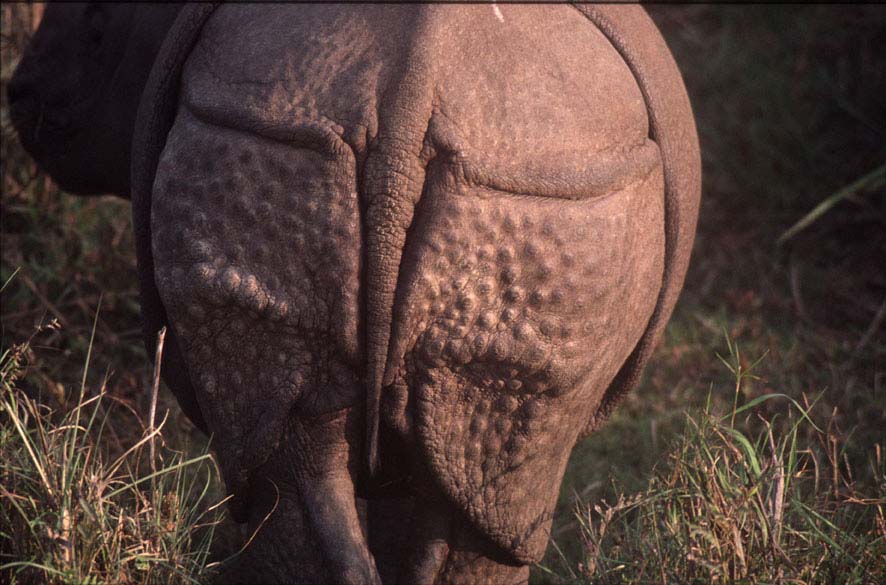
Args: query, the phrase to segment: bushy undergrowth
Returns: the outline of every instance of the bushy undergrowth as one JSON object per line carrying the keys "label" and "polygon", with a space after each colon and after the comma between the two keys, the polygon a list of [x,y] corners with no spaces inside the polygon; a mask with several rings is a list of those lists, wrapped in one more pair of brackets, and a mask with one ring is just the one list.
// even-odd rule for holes
{"label": "bushy undergrowth", "polygon": [[[859,487],[846,454],[847,443],[823,425],[810,419],[811,404],[800,404],[784,394],[764,394],[739,407],[737,400],[726,415],[713,412],[709,393],[707,405],[699,414],[686,414],[684,430],[644,490],[627,496],[615,485],[615,503],[577,501],[574,517],[583,541],[583,559],[575,564],[561,554],[560,568],[541,568],[548,581],[593,584],[632,583],[812,583],[869,584],[886,582],[886,461],[879,442],[869,446],[868,475],[875,481]],[[736,345],[730,343],[730,359],[725,363],[736,378],[736,399],[745,379],[752,376],[751,366],[744,366]],[[768,419],[759,415],[760,406],[782,413]]]}
{"label": "bushy undergrowth", "polygon": [[[207,452],[191,458],[164,445],[162,426],[143,425],[141,436],[133,445],[122,445],[113,432],[114,403],[109,405],[104,386],[92,394],[85,385],[87,360],[82,383],[70,409],[50,408],[29,395],[17,384],[28,371],[29,341],[7,348],[0,359],[0,552],[0,580],[10,583],[193,583],[207,573],[211,542],[222,513],[212,490],[219,472]],[[55,319],[41,329],[59,329]]]}

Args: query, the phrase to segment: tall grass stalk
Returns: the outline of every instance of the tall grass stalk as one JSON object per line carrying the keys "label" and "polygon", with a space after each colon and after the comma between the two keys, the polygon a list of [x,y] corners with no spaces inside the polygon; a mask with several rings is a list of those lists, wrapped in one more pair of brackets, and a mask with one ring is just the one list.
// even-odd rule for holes
{"label": "tall grass stalk", "polygon": [[[12,583],[196,583],[206,575],[211,543],[222,512],[212,501],[212,485],[219,473],[208,452],[189,458],[162,443],[162,424],[145,428],[139,441],[115,457],[110,450],[111,440],[106,437],[115,410],[105,391],[105,381],[93,396],[87,388],[88,359],[85,365],[76,405],[70,409],[51,409],[29,395],[20,387],[32,339],[5,350],[0,358],[0,544],[0,581]],[[157,441],[156,464],[149,449]],[[60,327],[56,321],[36,331]]]}

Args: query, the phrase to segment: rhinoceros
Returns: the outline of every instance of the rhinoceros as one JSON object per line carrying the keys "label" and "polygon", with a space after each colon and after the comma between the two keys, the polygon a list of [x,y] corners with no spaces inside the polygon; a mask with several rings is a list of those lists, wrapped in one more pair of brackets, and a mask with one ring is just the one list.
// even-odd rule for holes
{"label": "rhinoceros", "polygon": [[132,198],[146,344],[153,351],[158,331],[169,327],[161,363],[164,378],[192,419],[209,432],[233,500],[232,511],[256,536],[222,577],[224,581],[377,583],[523,582],[544,552],[565,465],[574,443],[598,427],[637,381],[673,310],[689,261],[700,197],[700,158],[693,116],[680,74],[662,38],[641,7],[609,5],[198,5],[185,7],[167,36],[142,96],[132,149]]}
{"label": "rhinoceros", "polygon": [[23,146],[52,177],[68,192],[81,195],[114,194],[128,199],[130,192],[131,146],[139,100],[162,42],[183,5],[171,2],[162,4],[81,2],[77,3],[50,3],[46,8],[41,21],[7,87],[10,115]]}

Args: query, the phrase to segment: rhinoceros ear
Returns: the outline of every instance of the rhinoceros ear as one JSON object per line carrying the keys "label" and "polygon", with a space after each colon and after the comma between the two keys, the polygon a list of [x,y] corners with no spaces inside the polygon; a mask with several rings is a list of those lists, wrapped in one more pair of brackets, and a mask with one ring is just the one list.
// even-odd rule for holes
{"label": "rhinoceros ear", "polygon": [[587,435],[600,426],[629,391],[638,383],[640,375],[661,336],[670,317],[684,281],[695,233],[701,189],[701,161],[696,128],[688,96],[680,73],[662,36],[644,9],[639,6],[607,4],[602,5],[576,4],[576,8],[595,24],[621,55],[634,75],[644,98],[649,116],[650,137],[659,145],[663,164],[665,207],[665,259],[662,285],[654,312],[641,339],[608,388],[599,408],[592,416],[583,434]]}
{"label": "rhinoceros ear", "polygon": [[[141,311],[144,341],[149,355],[153,359],[159,330],[167,324],[167,315],[155,283],[154,264],[151,246],[151,193],[158,163],[176,114],[182,68],[198,37],[203,25],[218,4],[197,4],[187,6],[181,11],[166,38],[155,62],[140,102],[133,140],[131,177],[132,181],[132,210],[141,300]],[[196,399],[174,331],[169,331],[164,347],[161,373],[185,413],[202,432],[207,432],[207,426]]]}

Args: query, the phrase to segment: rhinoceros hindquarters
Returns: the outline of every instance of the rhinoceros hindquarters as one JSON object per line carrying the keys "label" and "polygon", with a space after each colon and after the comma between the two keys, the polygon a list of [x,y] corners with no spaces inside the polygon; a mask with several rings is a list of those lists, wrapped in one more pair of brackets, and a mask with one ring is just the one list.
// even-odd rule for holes
{"label": "rhinoceros hindquarters", "polygon": [[[181,41],[167,52],[170,70],[154,75],[160,103],[145,115],[147,162],[137,164],[136,231],[150,335],[168,316],[187,362],[188,372],[232,490],[267,501],[267,479],[283,484],[286,505],[275,530],[318,528],[323,543],[344,539],[357,554],[325,555],[342,580],[350,579],[349,560],[366,567],[352,509],[355,463],[365,442],[358,425],[337,425],[361,417],[364,396],[361,377],[369,377],[368,420],[376,421],[378,397],[386,429],[398,433],[435,498],[451,512],[444,554],[432,530],[416,549],[416,569],[441,581],[505,576],[505,566],[532,563],[543,551],[559,482],[571,445],[602,402],[607,411],[633,382],[672,307],[685,268],[687,232],[694,223],[693,154],[697,154],[683,94],[674,103],[655,99],[657,88],[680,92],[673,67],[663,69],[664,86],[643,63],[667,49],[644,41],[655,29],[632,11],[600,19],[567,7],[347,7],[325,5],[275,7],[259,13],[246,6],[225,6],[199,33],[201,10],[186,10]],[[347,145],[325,150],[290,136],[286,124],[326,124]],[[304,436],[322,437],[298,455],[287,450]],[[343,516],[324,513],[331,501],[348,507]],[[163,149],[164,161],[154,176],[152,152]],[[315,419],[319,429],[305,435],[299,421]],[[328,481],[333,494],[327,499],[314,489]],[[613,388],[605,388],[634,349]],[[335,533],[336,521],[351,533]]]}
{"label": "rhinoceros hindquarters", "polygon": [[[360,235],[356,194],[348,158],[296,146],[270,138],[206,123],[182,106],[169,134],[156,175],[151,208],[151,232],[157,288],[182,350],[193,386],[230,489],[248,505],[250,490],[269,490],[266,480],[276,479],[285,499],[296,498],[305,514],[297,519],[316,540],[334,581],[371,583],[377,576],[357,519],[353,483],[363,425],[351,415],[361,395],[356,317]],[[298,565],[287,578],[311,579],[312,571]],[[278,462],[274,469],[255,473],[271,457]],[[289,500],[281,508],[298,515]],[[247,510],[251,524],[257,513]]]}

